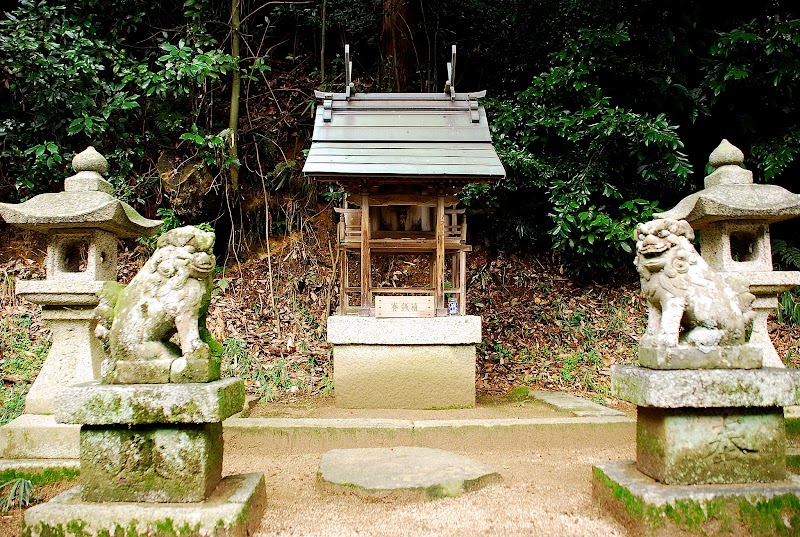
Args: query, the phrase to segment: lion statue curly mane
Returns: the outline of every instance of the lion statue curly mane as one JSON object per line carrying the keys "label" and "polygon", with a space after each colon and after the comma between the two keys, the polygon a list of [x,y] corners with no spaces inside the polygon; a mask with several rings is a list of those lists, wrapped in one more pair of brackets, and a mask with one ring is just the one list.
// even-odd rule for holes
{"label": "lion statue curly mane", "polygon": [[637,253],[635,264],[641,279],[642,292],[648,303],[648,326],[641,343],[647,346],[666,346],[689,345],[702,349],[747,343],[752,317],[750,306],[755,297],[749,293],[745,282],[733,275],[722,276],[711,269],[693,246],[694,232],[686,220],[657,219],[646,223],[638,224],[635,233]]}
{"label": "lion statue curly mane", "polygon": [[[108,349],[110,356],[102,365],[102,378],[104,383],[124,383],[206,382],[219,379],[219,358],[212,350],[212,346],[218,345],[205,327],[205,320],[210,299],[215,261],[212,249],[215,239],[214,233],[191,226],[186,226],[166,232],[158,239],[156,251],[127,287],[112,281],[105,286],[94,314],[98,320],[95,333]],[[170,341],[177,334],[179,346]]]}

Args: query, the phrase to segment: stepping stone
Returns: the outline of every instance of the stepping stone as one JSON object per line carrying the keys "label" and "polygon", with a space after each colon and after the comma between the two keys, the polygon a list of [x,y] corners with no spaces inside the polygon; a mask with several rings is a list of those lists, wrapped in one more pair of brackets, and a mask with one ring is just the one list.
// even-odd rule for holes
{"label": "stepping stone", "polygon": [[439,449],[400,446],[391,448],[335,449],[322,454],[318,475],[319,481],[324,488],[336,492],[350,492],[369,497],[387,498],[393,496],[420,499],[452,497],[502,479],[494,469],[475,460]]}

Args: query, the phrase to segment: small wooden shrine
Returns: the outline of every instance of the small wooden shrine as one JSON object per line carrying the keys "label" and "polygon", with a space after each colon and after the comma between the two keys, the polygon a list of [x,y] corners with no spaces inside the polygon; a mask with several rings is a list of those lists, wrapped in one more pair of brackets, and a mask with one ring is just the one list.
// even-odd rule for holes
{"label": "small wooden shrine", "polygon": [[[305,175],[319,181],[335,182],[343,186],[348,193],[343,207],[335,210],[340,215],[339,234],[341,289],[340,315],[403,317],[445,316],[450,300],[450,314],[465,315],[466,255],[472,248],[466,241],[466,210],[457,207],[457,194],[466,184],[494,181],[506,175],[492,144],[485,111],[478,101],[486,92],[457,93],[455,87],[455,45],[448,66],[448,79],[443,93],[354,93],[349,48],[345,46],[346,84],[344,93],[315,92],[322,104],[317,107],[312,143],[303,171]],[[377,287],[372,284],[372,266],[375,255],[429,254],[431,258],[429,283],[414,287]],[[360,261],[360,282],[351,282],[348,256]]]}

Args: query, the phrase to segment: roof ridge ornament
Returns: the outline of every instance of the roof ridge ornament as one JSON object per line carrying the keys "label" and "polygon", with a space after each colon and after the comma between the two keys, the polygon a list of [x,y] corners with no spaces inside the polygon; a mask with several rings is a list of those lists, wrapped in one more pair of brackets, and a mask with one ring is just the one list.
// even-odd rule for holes
{"label": "roof ridge ornament", "polygon": [[452,45],[452,52],[451,61],[447,63],[447,69],[448,79],[445,84],[444,93],[450,96],[450,100],[455,100],[456,96],[455,81],[456,51],[456,45]]}
{"label": "roof ridge ornament", "polygon": [[350,100],[354,92],[354,83],[352,80],[352,62],[350,59],[350,44],[345,44],[344,60],[345,68],[345,83],[346,81],[345,96],[346,100]]}

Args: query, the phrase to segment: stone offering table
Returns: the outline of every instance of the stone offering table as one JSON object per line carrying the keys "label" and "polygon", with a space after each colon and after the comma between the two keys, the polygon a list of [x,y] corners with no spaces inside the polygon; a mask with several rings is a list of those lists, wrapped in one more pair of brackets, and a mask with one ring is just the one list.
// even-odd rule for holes
{"label": "stone offering table", "polygon": [[464,316],[392,319],[351,316],[331,316],[328,321],[328,341],[334,345],[334,379],[337,406],[344,408],[392,408],[421,409],[471,407],[475,405],[475,345],[481,342],[481,318],[477,316]]}

